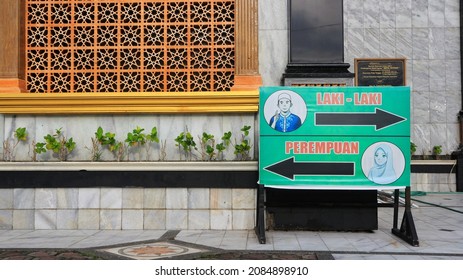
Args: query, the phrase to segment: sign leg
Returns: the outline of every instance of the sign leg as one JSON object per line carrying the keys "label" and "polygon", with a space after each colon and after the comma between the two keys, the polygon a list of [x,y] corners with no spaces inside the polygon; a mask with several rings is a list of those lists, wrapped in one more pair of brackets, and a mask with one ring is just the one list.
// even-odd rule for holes
{"label": "sign leg", "polygon": [[[394,207],[394,226],[392,230],[393,234],[399,237],[413,246],[419,246],[419,242],[413,218],[411,211],[411,192],[410,187],[406,187],[405,196],[405,210],[400,229],[397,228],[397,224],[396,215],[398,215],[396,209],[396,205]],[[398,190],[396,190],[395,200],[395,204],[397,204],[398,204]]]}
{"label": "sign leg", "polygon": [[266,243],[265,230],[265,224],[264,217],[265,217],[264,213],[265,209],[264,192],[264,185],[259,184],[257,191],[256,215],[256,221],[255,232],[259,241],[260,244],[264,244]]}

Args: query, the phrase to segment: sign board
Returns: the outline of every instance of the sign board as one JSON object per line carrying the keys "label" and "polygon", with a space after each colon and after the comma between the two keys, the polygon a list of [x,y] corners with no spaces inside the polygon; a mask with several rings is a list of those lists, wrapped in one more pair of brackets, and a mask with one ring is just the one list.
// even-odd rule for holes
{"label": "sign board", "polygon": [[259,183],[268,186],[299,188],[332,189],[376,189],[401,188],[410,185],[410,87],[261,87],[260,92],[260,110],[259,115],[260,127]]}
{"label": "sign board", "polygon": [[406,86],[406,63],[405,58],[388,58],[376,59],[371,58],[367,59],[355,59],[355,86]]}

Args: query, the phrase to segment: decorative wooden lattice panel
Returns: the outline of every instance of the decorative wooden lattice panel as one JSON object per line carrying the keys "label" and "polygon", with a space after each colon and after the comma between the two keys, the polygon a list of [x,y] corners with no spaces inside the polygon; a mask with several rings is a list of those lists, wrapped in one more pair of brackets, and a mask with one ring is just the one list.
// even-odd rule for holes
{"label": "decorative wooden lattice panel", "polygon": [[233,83],[235,60],[235,0],[198,0],[194,1],[164,0],[26,0],[26,66],[27,84],[29,92],[141,92],[229,91]]}

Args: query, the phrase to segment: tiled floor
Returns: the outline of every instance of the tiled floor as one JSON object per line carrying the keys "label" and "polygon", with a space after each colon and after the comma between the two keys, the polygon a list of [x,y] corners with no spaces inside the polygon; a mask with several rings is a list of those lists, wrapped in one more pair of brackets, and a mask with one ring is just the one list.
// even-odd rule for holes
{"label": "tiled floor", "polygon": [[[0,230],[0,248],[77,248],[112,247],[112,253],[129,255],[136,252],[147,255],[141,257],[157,258],[159,252],[155,248],[163,247],[169,254],[182,253],[189,249],[191,254],[201,246],[205,246],[224,250],[273,251],[297,251],[328,252],[336,259],[399,259],[403,260],[412,259],[416,260],[433,259],[463,259],[463,194],[455,193],[449,194],[435,193],[412,198],[415,206],[412,211],[420,244],[416,247],[391,234],[393,209],[389,208],[379,208],[378,221],[379,229],[372,232],[333,232],[297,231],[266,231],[267,244],[260,244],[253,230],[243,231],[185,230],[177,232],[173,241],[182,243],[184,245],[160,243],[166,241],[161,238],[170,231],[160,230],[125,230],[121,231],[89,230]],[[133,247],[136,242],[138,247]]]}

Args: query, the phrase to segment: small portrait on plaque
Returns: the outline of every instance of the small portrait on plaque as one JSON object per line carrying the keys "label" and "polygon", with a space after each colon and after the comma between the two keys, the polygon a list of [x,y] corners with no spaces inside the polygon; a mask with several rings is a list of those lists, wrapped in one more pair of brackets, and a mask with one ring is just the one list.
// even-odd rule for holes
{"label": "small portrait on plaque", "polygon": [[279,90],[270,95],[264,106],[264,112],[265,118],[270,127],[281,132],[291,132],[297,130],[304,123],[307,113],[307,111],[305,102],[301,96],[295,92],[290,90]]}

